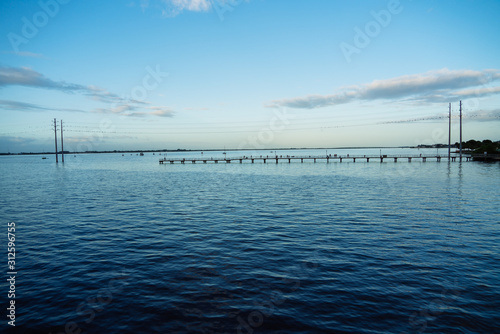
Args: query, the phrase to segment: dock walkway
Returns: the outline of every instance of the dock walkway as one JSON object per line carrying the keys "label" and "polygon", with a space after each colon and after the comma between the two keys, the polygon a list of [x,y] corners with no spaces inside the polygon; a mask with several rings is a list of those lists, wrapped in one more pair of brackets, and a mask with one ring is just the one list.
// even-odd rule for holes
{"label": "dock walkway", "polygon": [[[309,161],[317,162],[318,161],[335,162],[352,161],[350,162],[363,161],[369,162],[374,160],[382,162],[387,161],[395,161],[402,160],[410,162],[417,160],[424,162],[428,160],[433,160],[439,162],[443,159],[448,160],[447,156],[435,155],[361,155],[355,156],[345,155],[301,156],[279,155],[266,156],[260,155],[258,156],[249,156],[214,158],[169,158],[165,157],[159,160],[159,164],[190,163],[194,164],[197,163],[234,163],[232,162],[241,163],[246,162],[250,163],[260,162],[264,163],[273,162],[277,163],[284,162],[300,161],[302,163]],[[472,158],[470,155],[463,155],[462,160],[471,162]],[[451,156],[450,161],[460,161],[460,156]]]}

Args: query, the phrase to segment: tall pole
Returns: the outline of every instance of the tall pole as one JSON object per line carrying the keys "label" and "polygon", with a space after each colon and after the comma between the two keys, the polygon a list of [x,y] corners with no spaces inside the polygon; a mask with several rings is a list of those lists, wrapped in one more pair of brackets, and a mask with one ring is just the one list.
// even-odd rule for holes
{"label": "tall pole", "polygon": [[62,161],[64,164],[64,156],[63,139],[63,122],[61,119],[61,153]]}
{"label": "tall pole", "polygon": [[54,118],[54,124],[55,140],[55,149],[56,163],[58,163],[58,159],[57,142],[57,125],[56,118]]}
{"label": "tall pole", "polygon": [[449,103],[449,131],[448,148],[448,161],[450,161],[451,157],[451,103]]}
{"label": "tall pole", "polygon": [[462,101],[460,101],[460,161],[462,161]]}

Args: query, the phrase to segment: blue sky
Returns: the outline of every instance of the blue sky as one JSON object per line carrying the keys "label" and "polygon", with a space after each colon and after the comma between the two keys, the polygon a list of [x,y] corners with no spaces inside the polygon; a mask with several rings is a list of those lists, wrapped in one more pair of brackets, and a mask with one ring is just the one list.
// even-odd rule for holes
{"label": "blue sky", "polygon": [[54,150],[53,119],[63,120],[65,149],[76,151],[126,149],[185,149],[374,146],[397,146],[447,142],[448,106],[452,102],[453,120],[453,142],[458,141],[458,101],[463,100],[464,139],[499,139],[500,112],[499,1],[461,1],[402,0],[374,1],[180,0],[135,0],[111,1],[54,0],[26,1],[3,0],[0,4],[0,152],[33,152]]}

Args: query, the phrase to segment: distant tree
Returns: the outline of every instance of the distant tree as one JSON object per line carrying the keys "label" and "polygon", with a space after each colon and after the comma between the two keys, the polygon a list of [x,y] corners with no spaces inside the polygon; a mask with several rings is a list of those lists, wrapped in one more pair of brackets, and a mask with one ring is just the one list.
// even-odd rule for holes
{"label": "distant tree", "polygon": [[481,144],[477,149],[475,149],[474,153],[478,154],[482,154],[485,152],[489,154],[499,154],[499,151],[498,151],[500,147],[499,142],[494,143],[490,140],[484,140]]}
{"label": "distant tree", "polygon": [[476,149],[480,147],[481,143],[481,142],[474,140],[470,140],[466,142],[462,145],[469,149]]}

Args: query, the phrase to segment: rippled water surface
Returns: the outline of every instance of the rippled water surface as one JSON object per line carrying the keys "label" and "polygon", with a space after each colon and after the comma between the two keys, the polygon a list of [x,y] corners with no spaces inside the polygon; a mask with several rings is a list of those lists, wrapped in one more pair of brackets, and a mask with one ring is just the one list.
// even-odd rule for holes
{"label": "rippled water surface", "polygon": [[[21,332],[84,333],[497,333],[500,320],[500,219],[498,203],[500,192],[500,164],[404,161],[336,162],[262,164],[158,164],[158,154],[147,153],[144,157],[126,154],[69,155],[64,164],[56,165],[52,156],[43,161],[40,156],[0,156],[1,175],[0,214],[5,228],[1,246],[6,250],[7,222],[16,222],[16,267],[16,329]],[[188,157],[199,153],[177,153]],[[8,328],[4,314],[2,328]]]}

